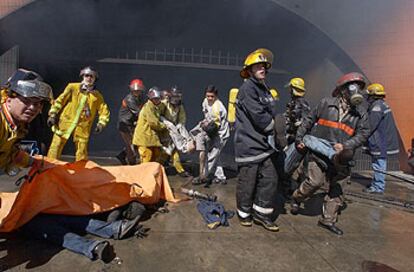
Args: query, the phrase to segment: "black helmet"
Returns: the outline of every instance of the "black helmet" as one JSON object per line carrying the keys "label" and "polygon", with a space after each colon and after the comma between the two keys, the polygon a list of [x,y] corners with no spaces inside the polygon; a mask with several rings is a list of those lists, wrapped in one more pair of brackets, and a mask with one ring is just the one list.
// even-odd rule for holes
{"label": "black helmet", "polygon": [[173,105],[181,105],[182,101],[182,91],[178,89],[178,87],[177,86],[173,86],[171,89],[171,96],[169,100],[169,102]]}
{"label": "black helmet", "polygon": [[13,81],[15,82],[19,80],[32,80],[36,79],[42,81],[43,81],[42,77],[37,73],[36,72],[20,68],[19,69],[15,71],[13,75],[7,80],[6,87],[10,86]]}
{"label": "black helmet", "polygon": [[33,79],[35,80],[23,80],[11,81],[10,83],[9,90],[22,96],[27,98],[32,97],[37,97],[49,101],[53,99],[53,95],[52,88],[46,83],[37,79]]}

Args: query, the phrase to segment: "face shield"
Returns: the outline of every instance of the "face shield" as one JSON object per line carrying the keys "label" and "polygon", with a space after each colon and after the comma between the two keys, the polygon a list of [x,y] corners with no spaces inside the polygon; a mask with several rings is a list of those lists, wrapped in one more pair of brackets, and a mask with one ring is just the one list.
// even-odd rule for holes
{"label": "face shield", "polygon": [[37,80],[17,80],[19,81],[15,81],[11,82],[10,86],[10,90],[24,97],[28,98],[32,97],[36,97],[40,98],[44,100],[50,101],[53,99],[53,95],[51,87],[47,84],[41,81]]}

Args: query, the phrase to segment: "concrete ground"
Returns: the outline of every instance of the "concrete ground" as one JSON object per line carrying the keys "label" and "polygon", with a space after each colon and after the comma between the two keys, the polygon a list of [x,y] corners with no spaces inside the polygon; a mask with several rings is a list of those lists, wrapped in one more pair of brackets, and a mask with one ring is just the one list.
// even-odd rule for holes
{"label": "concrete ground", "polygon": [[[321,196],[317,196],[306,203],[300,214],[296,216],[290,215],[288,205],[279,205],[281,214],[276,221],[280,227],[279,233],[271,233],[256,225],[249,228],[240,226],[236,218],[230,219],[230,227],[220,227],[215,230],[209,230],[196,208],[197,200],[168,205],[169,213],[156,213],[142,224],[150,228],[148,237],[143,239],[131,238],[120,241],[111,241],[117,257],[109,263],[95,261],[41,241],[28,240],[18,234],[1,234],[0,239],[0,271],[19,271],[29,269],[35,271],[383,271],[414,271],[414,210],[412,205],[414,186],[394,180],[389,180],[386,194],[370,200],[360,190],[370,181],[366,177],[367,173],[358,173],[345,188],[348,206],[341,216],[338,224],[345,232],[344,236],[338,237],[315,225],[321,209]],[[235,182],[234,173],[229,173],[230,179],[227,185],[215,184],[209,188],[195,187],[200,191],[217,195],[220,202],[229,210],[235,210]],[[0,191],[8,191],[15,190],[13,179],[0,175]],[[185,183],[185,179],[172,175],[169,180],[173,188],[177,189]],[[101,160],[100,164],[113,164],[113,160]]]}

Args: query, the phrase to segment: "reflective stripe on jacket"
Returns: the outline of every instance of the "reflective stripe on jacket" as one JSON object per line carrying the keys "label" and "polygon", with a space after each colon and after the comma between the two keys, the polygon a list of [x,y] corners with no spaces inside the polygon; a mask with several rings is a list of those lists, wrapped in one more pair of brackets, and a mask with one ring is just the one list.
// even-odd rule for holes
{"label": "reflective stripe on jacket", "polygon": [[109,121],[110,111],[101,94],[98,90],[90,91],[81,91],[81,83],[69,83],[63,92],[53,103],[49,112],[49,115],[56,114],[60,114],[58,127],[53,128],[54,133],[66,139],[68,139],[73,132],[74,141],[81,140],[88,140],[90,135],[91,128],[97,113],[99,116],[98,123],[105,127]]}
{"label": "reflective stripe on jacket", "polygon": [[333,97],[327,97],[322,99],[318,105],[303,119],[303,123],[298,129],[296,140],[301,142],[304,135],[309,134],[327,140],[333,144],[340,143],[347,149],[355,149],[365,143],[370,133],[370,128],[367,113],[362,109],[351,107],[342,120],[339,120],[339,111],[340,103],[339,98]]}

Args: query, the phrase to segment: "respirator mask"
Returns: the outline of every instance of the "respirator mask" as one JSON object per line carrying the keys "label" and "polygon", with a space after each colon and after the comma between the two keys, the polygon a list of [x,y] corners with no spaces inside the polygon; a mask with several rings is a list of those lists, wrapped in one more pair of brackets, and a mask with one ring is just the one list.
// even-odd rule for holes
{"label": "respirator mask", "polygon": [[364,98],[363,95],[363,91],[360,85],[359,84],[354,82],[349,84],[344,87],[343,92],[344,96],[349,103],[350,105],[355,106],[359,105],[363,102]]}

